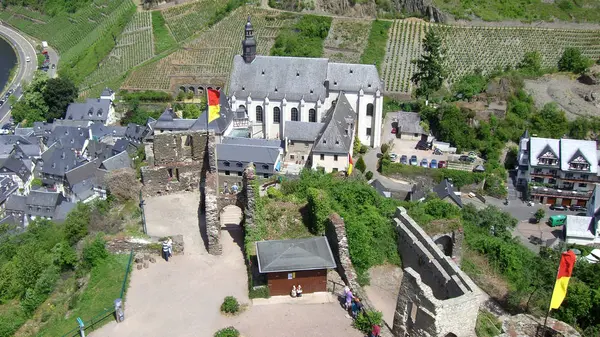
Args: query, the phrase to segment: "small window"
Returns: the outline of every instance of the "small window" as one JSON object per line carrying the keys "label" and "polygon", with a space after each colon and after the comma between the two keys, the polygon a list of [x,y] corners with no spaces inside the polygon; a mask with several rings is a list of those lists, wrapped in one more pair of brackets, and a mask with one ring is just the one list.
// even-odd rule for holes
{"label": "small window", "polygon": [[583,183],[579,183],[578,186],[582,188],[586,188],[587,186],[587,184]]}
{"label": "small window", "polygon": [[281,115],[281,111],[279,107],[274,107],[273,110],[273,123],[275,124],[279,124],[280,122]]}
{"label": "small window", "polygon": [[291,161],[292,160],[296,159],[295,158],[295,157],[292,153],[290,156]]}
{"label": "small window", "polygon": [[305,160],[305,156],[301,156],[301,159],[304,160]]}
{"label": "small window", "polygon": [[226,161],[225,160],[224,165],[225,167],[229,167],[230,166],[230,162]]}
{"label": "small window", "polygon": [[230,175],[230,171],[225,171],[225,175],[229,176]]}
{"label": "small window", "polygon": [[321,154],[320,156],[320,160],[324,160],[325,158],[324,159],[324,154]]}
{"label": "small window", "polygon": [[334,168],[333,167],[332,172],[338,172],[338,168]]}
{"label": "small window", "polygon": [[316,122],[316,110],[314,109],[310,109],[309,112],[309,122]]}
{"label": "small window", "polygon": [[263,175],[264,178],[269,178],[269,174],[266,173],[264,174]]}
{"label": "small window", "polygon": [[262,106],[257,106],[256,109],[256,119],[255,117],[256,122],[263,122],[263,110]]}
{"label": "small window", "polygon": [[373,104],[369,103],[368,105],[367,103],[367,110],[366,115],[369,116],[373,116],[373,112],[374,108]]}
{"label": "small window", "polygon": [[338,161],[338,155],[334,155],[334,161]]}
{"label": "small window", "polygon": [[291,111],[291,120],[294,121],[299,121],[299,113],[297,108],[292,108]]}
{"label": "small window", "polygon": [[170,169],[166,169],[168,170],[168,174],[171,179],[173,176],[173,170],[169,168]]}
{"label": "small window", "polygon": [[238,176],[242,176],[242,172],[240,171],[238,172],[237,173]]}
{"label": "small window", "polygon": [[371,128],[367,128],[366,130],[366,134],[367,136],[371,136],[371,131],[372,129]]}

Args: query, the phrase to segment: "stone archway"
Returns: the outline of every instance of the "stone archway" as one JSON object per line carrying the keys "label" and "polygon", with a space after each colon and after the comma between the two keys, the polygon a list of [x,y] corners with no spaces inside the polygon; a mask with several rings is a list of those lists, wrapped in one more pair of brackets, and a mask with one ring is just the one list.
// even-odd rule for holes
{"label": "stone archway", "polygon": [[453,333],[449,333],[444,336],[445,337],[457,337],[457,335]]}

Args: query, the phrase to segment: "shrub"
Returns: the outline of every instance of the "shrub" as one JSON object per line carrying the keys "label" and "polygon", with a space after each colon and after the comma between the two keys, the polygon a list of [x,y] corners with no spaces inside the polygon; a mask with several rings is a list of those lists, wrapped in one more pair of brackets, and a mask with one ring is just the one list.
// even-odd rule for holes
{"label": "shrub", "polygon": [[582,73],[593,63],[588,58],[582,55],[580,50],[576,48],[566,48],[558,62],[558,69],[561,71],[570,71],[576,73]]}
{"label": "shrub", "polygon": [[388,152],[389,148],[389,144],[385,143],[381,145],[381,152],[382,154],[386,154]]}
{"label": "shrub", "polygon": [[367,171],[365,175],[367,180],[371,180],[372,179],[374,174],[373,173],[372,171]]}
{"label": "shrub", "polygon": [[359,152],[360,154],[364,154],[368,152],[369,148],[369,147],[365,145],[361,145],[360,148]]}
{"label": "shrub", "polygon": [[319,235],[324,233],[328,218],[332,211],[329,201],[329,197],[325,191],[310,187],[307,192],[307,196],[308,202],[307,207],[309,211],[309,230],[314,234]]}
{"label": "shrub", "polygon": [[235,297],[231,296],[226,296],[219,310],[223,313],[234,314],[238,312],[239,312],[240,307],[239,303]]}
{"label": "shrub", "polygon": [[91,210],[88,204],[78,203],[75,209],[74,209],[68,214],[64,223],[64,229],[65,237],[69,243],[69,244],[73,245],[88,234],[88,225],[90,221]]}
{"label": "shrub", "polygon": [[92,240],[87,242],[83,249],[83,261],[89,266],[97,266],[103,260],[108,257],[108,253],[105,246],[105,241],[103,238],[101,232]]}
{"label": "shrub", "polygon": [[249,293],[249,297],[250,299],[259,298],[269,298],[270,294],[268,286],[261,286],[254,288],[250,288]]}
{"label": "shrub", "polygon": [[359,157],[355,165],[356,169],[364,173],[366,169],[366,165],[364,160],[362,156],[360,157]]}
{"label": "shrub", "polygon": [[275,188],[273,187],[269,187],[267,190],[267,194],[268,198],[273,199],[279,200],[283,198],[283,194],[280,189]]}
{"label": "shrub", "polygon": [[240,334],[238,330],[231,326],[218,330],[214,335],[214,337],[236,337],[240,336]]}
{"label": "shrub", "polygon": [[382,322],[382,318],[383,316],[381,312],[377,311],[363,310],[365,311],[360,312],[357,317],[353,324],[355,328],[362,332],[367,334],[371,332],[373,325],[380,325]]}

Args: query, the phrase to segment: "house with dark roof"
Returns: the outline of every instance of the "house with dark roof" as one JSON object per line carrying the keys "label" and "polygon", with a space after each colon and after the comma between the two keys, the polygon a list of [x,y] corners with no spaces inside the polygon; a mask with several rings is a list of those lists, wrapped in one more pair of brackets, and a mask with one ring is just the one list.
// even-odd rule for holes
{"label": "house with dark roof", "polygon": [[102,91],[102,92],[100,95],[100,99],[106,99],[112,101],[116,100],[115,99],[115,92],[111,89],[107,87]]}
{"label": "house with dark roof", "polygon": [[519,145],[517,172],[517,184],[524,187],[529,185],[531,199],[542,204],[561,204],[566,206],[575,205],[584,206],[592,195],[596,183],[600,182],[600,170],[598,170],[598,154],[596,141],[569,139],[559,139],[541,138],[532,136],[526,131],[520,140]]}
{"label": "house with dark roof", "polygon": [[99,166],[100,161],[96,159],[81,165],[65,173],[67,183],[67,187],[65,190],[65,196],[72,202],[79,202],[77,201],[88,202],[97,198],[106,199],[106,191],[104,178],[107,171],[100,169]]}
{"label": "house with dark roof", "polygon": [[362,144],[374,147],[380,146],[384,86],[375,65],[336,63],[326,58],[318,58],[266,56],[256,54],[256,47],[260,42],[255,38],[252,24],[248,16],[243,38],[241,55],[234,56],[228,89],[232,108],[236,110],[236,117],[244,116],[252,137],[285,140],[286,123],[289,121],[318,123],[323,121],[330,108],[343,92],[346,96],[348,103],[357,116],[356,121],[357,135]]}
{"label": "house with dark roof", "polygon": [[317,122],[313,123],[309,122],[288,121],[285,126],[286,161],[289,162],[310,167],[310,154],[316,140],[320,133],[324,128],[326,124]]}
{"label": "house with dark roof", "polygon": [[106,159],[101,162],[100,169],[108,171],[108,172],[120,169],[127,168],[132,168],[133,164],[130,155],[126,152],[122,152],[118,154]]}
{"label": "house with dark roof", "polygon": [[460,192],[455,192],[453,184],[447,179],[445,179],[438,184],[438,185],[433,188],[433,192],[437,194],[437,195],[441,200],[445,200],[452,203],[461,208],[463,207],[462,200],[460,196]]}
{"label": "house with dark roof", "polygon": [[84,153],[84,157],[88,159],[88,160],[99,159],[103,161],[113,156],[113,146],[109,144],[95,140],[90,140],[88,145]]}
{"label": "house with dark roof", "polygon": [[28,193],[30,188],[31,181],[33,180],[33,172],[35,168],[33,161],[20,157],[16,154],[13,154],[6,158],[0,159],[0,177],[5,177],[11,179],[24,194]]}
{"label": "house with dark roof", "polygon": [[7,216],[12,216],[19,225],[26,226],[32,220],[39,218],[50,219],[54,221],[60,222],[64,220],[67,214],[76,204],[68,202],[64,196],[58,192],[53,192],[42,190],[33,190],[26,196],[22,196],[13,194],[7,199],[5,212]]}
{"label": "house with dark roof", "polygon": [[98,98],[96,99],[87,99],[85,103],[69,103],[65,116],[65,120],[100,122],[106,125],[116,122],[114,107],[110,99]]}
{"label": "house with dark roof", "polygon": [[39,171],[40,176],[46,185],[55,185],[60,190],[66,182],[65,173],[86,162],[84,158],[78,156],[69,148],[64,145],[60,142],[57,142],[47,149],[42,155],[38,163],[41,167]]}
{"label": "house with dark roof", "polygon": [[257,174],[267,178],[273,175],[281,169],[283,151],[280,140],[271,140],[247,138],[224,137],[221,144],[216,144],[217,161],[217,165],[219,173],[227,176],[232,175],[242,176],[244,168],[250,163],[254,163]]}
{"label": "house with dark roof", "polygon": [[322,168],[326,172],[332,172],[345,171],[348,167],[354,140],[356,115],[352,107],[349,103],[344,93],[342,93],[337,101],[328,111],[325,122],[326,125],[319,134],[312,149],[311,164],[313,169]]}
{"label": "house with dark roof", "polygon": [[11,178],[4,176],[6,177],[0,177],[0,210],[4,210],[5,208],[5,203],[9,196],[16,192],[18,188],[18,185]]}
{"label": "house with dark roof", "polygon": [[68,148],[79,154],[83,153],[91,137],[89,128],[65,126],[56,126],[45,138],[45,145],[49,147],[56,143],[61,143],[66,148]]}
{"label": "house with dark roof", "polygon": [[256,252],[259,272],[267,276],[270,295],[274,296],[290,294],[293,286],[301,285],[304,293],[327,292],[327,270],[337,268],[334,257],[326,237],[322,236],[302,239],[260,241],[256,243]]}
{"label": "house with dark roof", "polygon": [[423,128],[421,124],[421,119],[419,113],[414,112],[410,112],[398,111],[400,112],[392,113],[394,119],[392,123],[392,128],[396,128],[396,137],[398,138],[410,140],[421,140],[422,136],[428,134]]}

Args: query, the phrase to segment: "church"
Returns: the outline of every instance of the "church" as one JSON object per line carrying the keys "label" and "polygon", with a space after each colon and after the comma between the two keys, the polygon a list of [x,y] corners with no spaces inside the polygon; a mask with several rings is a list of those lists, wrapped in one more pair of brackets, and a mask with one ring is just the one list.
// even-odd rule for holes
{"label": "church", "polygon": [[333,111],[337,101],[342,99],[356,119],[351,128],[362,144],[374,147],[380,147],[382,123],[383,91],[384,86],[374,65],[337,63],[331,62],[326,58],[289,57],[256,55],[257,42],[253,34],[253,27],[248,16],[242,47],[242,54],[234,57],[228,92],[231,108],[235,111],[233,128],[248,128],[251,138],[277,139],[287,141],[286,130],[286,123],[291,122],[290,126],[300,126],[305,123],[326,123],[332,119],[327,113]]}

